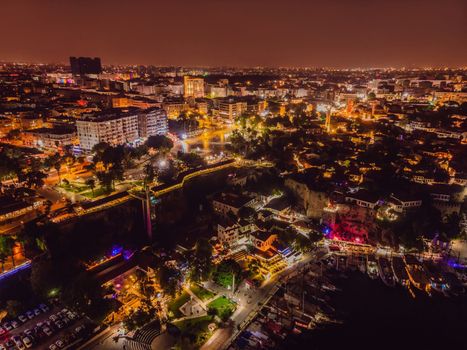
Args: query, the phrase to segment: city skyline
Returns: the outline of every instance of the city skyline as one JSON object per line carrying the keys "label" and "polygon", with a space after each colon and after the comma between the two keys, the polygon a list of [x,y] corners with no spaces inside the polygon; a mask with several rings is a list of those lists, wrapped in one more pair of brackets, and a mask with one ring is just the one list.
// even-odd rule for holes
{"label": "city skyline", "polygon": [[[4,13],[17,14],[5,17],[0,28],[5,34],[0,61],[43,63],[66,63],[69,56],[101,56],[104,64],[134,64],[164,66],[301,67],[358,68],[466,66],[467,60],[467,48],[461,44],[467,32],[467,26],[462,17],[466,9],[466,2],[458,0],[403,1],[377,2],[358,1],[346,2],[340,0],[307,2],[295,0],[284,3],[280,1],[235,2],[203,0],[193,4],[180,1],[173,3],[140,1],[132,2],[125,1],[113,2],[105,0],[92,3],[87,0],[64,4],[56,1],[33,2],[23,1],[3,1]],[[441,16],[443,9],[449,9],[449,18]]]}
{"label": "city skyline", "polygon": [[375,349],[442,349],[463,347],[467,320],[467,93],[467,0],[171,0],[73,0],[0,0],[0,208],[0,350],[150,350],[236,350]]}

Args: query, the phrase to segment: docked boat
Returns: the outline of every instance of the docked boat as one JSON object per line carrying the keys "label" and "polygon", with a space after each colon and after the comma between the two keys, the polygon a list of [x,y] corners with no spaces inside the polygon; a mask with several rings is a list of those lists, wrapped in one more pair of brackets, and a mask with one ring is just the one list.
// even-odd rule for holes
{"label": "docked boat", "polygon": [[392,268],[395,280],[401,285],[405,287],[408,287],[410,283],[405,264],[403,258],[398,256],[396,256],[392,258]]}
{"label": "docked boat", "polygon": [[390,262],[387,258],[383,257],[379,257],[377,261],[378,263],[378,269],[379,275],[383,282],[388,286],[393,287],[395,286],[395,282],[394,277],[390,263]]}
{"label": "docked boat", "polygon": [[417,289],[428,292],[429,293],[431,289],[431,285],[430,280],[421,263],[417,260],[415,256],[411,255],[406,255],[404,258],[406,266],[406,270],[410,281]]}
{"label": "docked boat", "polygon": [[358,267],[359,269],[362,273],[366,273],[366,258],[363,256],[359,256],[358,259]]}
{"label": "docked boat", "polygon": [[378,271],[378,265],[374,256],[368,256],[367,259],[367,272],[370,278],[375,279],[377,279],[379,274]]}
{"label": "docked boat", "polygon": [[432,261],[425,261],[423,264],[424,270],[425,270],[430,281],[431,287],[438,292],[443,293],[445,293],[448,289],[449,283],[448,285],[447,280],[440,268]]}

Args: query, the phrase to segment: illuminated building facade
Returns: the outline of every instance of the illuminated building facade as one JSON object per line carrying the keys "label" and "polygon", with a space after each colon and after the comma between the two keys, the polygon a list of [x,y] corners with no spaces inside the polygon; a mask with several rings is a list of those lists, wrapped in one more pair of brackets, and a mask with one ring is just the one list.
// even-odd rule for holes
{"label": "illuminated building facade", "polygon": [[83,150],[90,151],[97,144],[101,142],[105,142],[113,146],[134,142],[139,138],[138,128],[139,124],[139,119],[137,114],[129,114],[127,115],[108,115],[93,117],[81,120],[77,120],[76,124],[80,145]]}
{"label": "illuminated building facade", "polygon": [[187,76],[184,76],[184,97],[189,97],[200,98],[204,97],[205,93],[204,86],[204,79],[202,78],[195,78]]}
{"label": "illuminated building facade", "polygon": [[146,138],[150,136],[159,135],[163,135],[167,134],[168,130],[168,126],[167,115],[163,109],[157,108],[152,108],[138,115],[138,121],[139,137]]}

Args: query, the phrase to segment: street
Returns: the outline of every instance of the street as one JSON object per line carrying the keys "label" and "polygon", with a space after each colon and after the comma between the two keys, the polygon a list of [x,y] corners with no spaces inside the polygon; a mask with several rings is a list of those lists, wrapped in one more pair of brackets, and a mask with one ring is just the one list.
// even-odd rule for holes
{"label": "street", "polygon": [[[262,307],[277,291],[279,282],[283,282],[287,280],[290,274],[297,271],[313,259],[314,254],[310,254],[304,255],[302,260],[296,264],[276,274],[271,278],[263,283],[261,287],[249,292],[244,290],[240,290],[235,294],[234,299],[239,303],[236,311],[232,316],[233,325],[226,328],[221,328],[215,331],[211,338],[200,348],[203,350],[213,350],[226,349],[240,332],[249,324],[261,309]],[[240,325],[241,330],[236,329],[237,325]],[[229,297],[229,292],[225,294]],[[250,304],[247,300],[251,300]]]}

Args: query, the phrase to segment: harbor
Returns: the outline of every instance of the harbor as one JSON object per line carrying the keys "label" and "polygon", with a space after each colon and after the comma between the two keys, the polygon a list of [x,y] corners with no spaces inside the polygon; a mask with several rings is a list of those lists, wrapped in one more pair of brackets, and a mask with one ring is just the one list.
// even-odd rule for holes
{"label": "harbor", "polygon": [[[352,321],[352,317],[356,317],[360,323],[368,321],[361,318],[365,314],[384,313],[383,321],[388,329],[398,328],[395,322],[390,322],[397,312],[408,313],[407,319],[419,317],[421,311],[414,315],[412,310],[419,310],[422,304],[426,309],[441,304],[454,305],[465,299],[465,282],[462,282],[463,270],[459,271],[442,262],[418,258],[414,255],[404,255],[383,256],[372,254],[345,254],[341,251],[333,251],[316,261],[308,263],[301,270],[282,283],[276,292],[251,322],[227,348],[231,350],[242,349],[291,349],[308,348],[309,341],[320,343],[320,339],[328,337],[324,342],[328,342],[331,330],[349,337],[354,338],[356,334],[348,334],[346,330],[357,327]],[[432,316],[424,314],[427,322]],[[442,322],[439,317],[431,323]],[[422,321],[413,327],[422,327]],[[368,330],[363,330],[366,337]],[[452,321],[448,317],[446,322]],[[356,305],[353,298],[358,301]]]}

